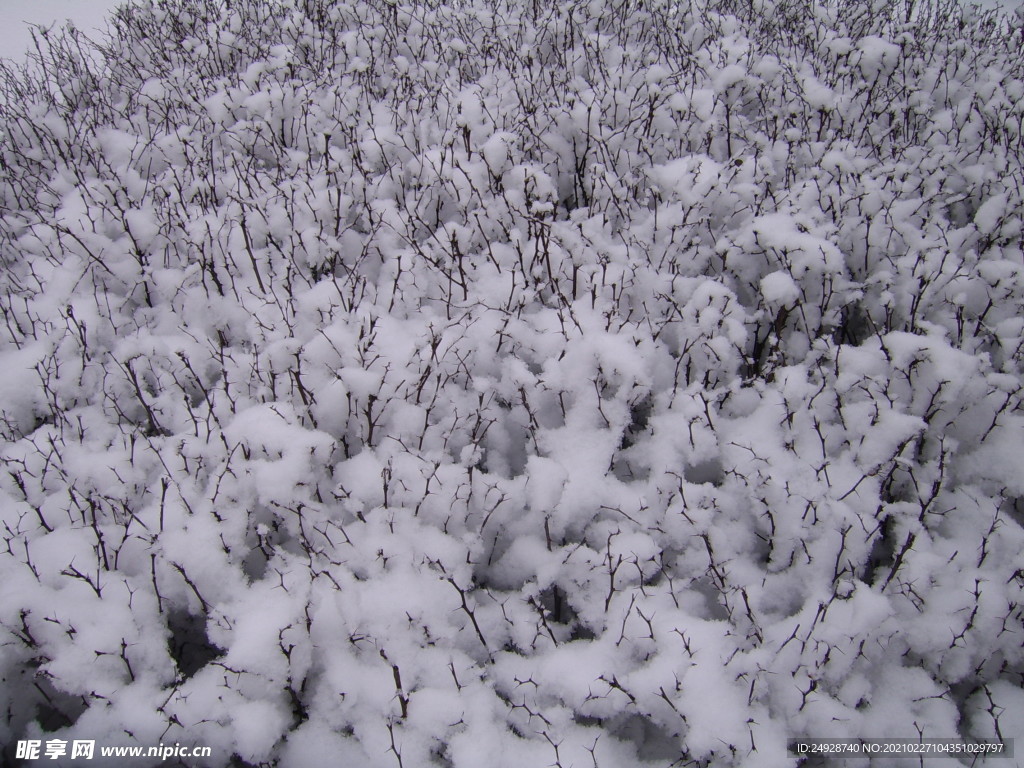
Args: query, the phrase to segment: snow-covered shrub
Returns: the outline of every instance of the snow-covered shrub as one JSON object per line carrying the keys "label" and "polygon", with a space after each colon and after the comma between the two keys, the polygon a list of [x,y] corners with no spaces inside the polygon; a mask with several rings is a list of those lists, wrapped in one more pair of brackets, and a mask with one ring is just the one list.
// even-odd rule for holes
{"label": "snow-covered shrub", "polygon": [[5,63],[0,80],[0,511],[0,655],[3,744],[26,738],[95,739],[104,744],[210,744],[215,765],[451,766],[790,766],[786,736],[996,738],[1020,723],[1024,586],[1024,252],[1021,239],[1024,82],[1019,19],[924,4],[629,0],[583,4],[292,0],[144,0],[116,11],[103,41],[48,32],[25,68]]}

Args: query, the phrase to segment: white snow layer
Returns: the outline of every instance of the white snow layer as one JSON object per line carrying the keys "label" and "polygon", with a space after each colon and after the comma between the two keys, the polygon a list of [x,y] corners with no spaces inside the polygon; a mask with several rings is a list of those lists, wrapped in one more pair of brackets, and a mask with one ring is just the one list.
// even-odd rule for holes
{"label": "white snow layer", "polygon": [[19,739],[96,739],[100,745],[210,745],[212,766],[396,766],[795,766],[787,736],[993,739],[1020,731],[1024,578],[1024,252],[1021,245],[1023,76],[1019,17],[881,13],[878,4],[698,1],[570,4],[160,0],[119,12],[97,51],[75,34],[47,33],[42,60],[4,69],[0,110],[0,739],[7,765]]}

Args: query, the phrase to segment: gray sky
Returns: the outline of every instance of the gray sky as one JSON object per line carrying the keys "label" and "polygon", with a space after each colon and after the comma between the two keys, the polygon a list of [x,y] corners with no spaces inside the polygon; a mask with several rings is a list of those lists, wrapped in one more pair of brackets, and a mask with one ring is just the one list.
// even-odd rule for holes
{"label": "gray sky", "polygon": [[87,34],[92,34],[95,28],[103,26],[103,19],[107,13],[119,4],[117,0],[0,0],[0,57],[21,59],[31,42],[27,22],[47,25],[56,21],[63,22],[70,19]]}

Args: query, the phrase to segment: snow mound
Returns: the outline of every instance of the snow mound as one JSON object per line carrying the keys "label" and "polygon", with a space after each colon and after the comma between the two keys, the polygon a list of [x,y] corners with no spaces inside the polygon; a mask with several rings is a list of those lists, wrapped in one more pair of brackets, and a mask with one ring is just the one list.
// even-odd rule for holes
{"label": "snow mound", "polygon": [[52,32],[26,67],[3,65],[0,132],[0,686],[2,763],[14,764],[19,739],[96,739],[100,746],[209,745],[211,766],[306,766],[324,757],[359,766],[796,766],[784,747],[788,736],[995,738],[1020,726],[1024,587],[1024,280],[1019,19],[971,11],[935,15],[935,3],[881,12],[878,4],[643,0],[581,4],[296,0],[147,0],[116,10],[102,39]]}

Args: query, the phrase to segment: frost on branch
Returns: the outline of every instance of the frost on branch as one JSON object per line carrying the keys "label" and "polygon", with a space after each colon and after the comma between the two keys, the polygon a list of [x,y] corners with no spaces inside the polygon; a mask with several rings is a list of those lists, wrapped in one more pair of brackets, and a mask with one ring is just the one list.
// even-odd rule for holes
{"label": "frost on branch", "polygon": [[3,64],[0,158],[0,511],[0,653],[3,744],[30,737],[212,745],[217,765],[306,766],[323,759],[364,766],[788,766],[786,736],[991,738],[1014,735],[1021,706],[1024,564],[1022,142],[1024,91],[1020,21],[934,3],[804,2],[443,3],[163,0],[119,9],[97,44],[72,31],[44,35],[26,67]]}

